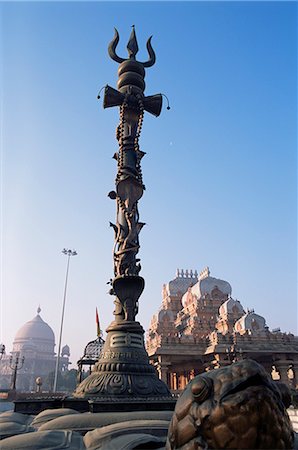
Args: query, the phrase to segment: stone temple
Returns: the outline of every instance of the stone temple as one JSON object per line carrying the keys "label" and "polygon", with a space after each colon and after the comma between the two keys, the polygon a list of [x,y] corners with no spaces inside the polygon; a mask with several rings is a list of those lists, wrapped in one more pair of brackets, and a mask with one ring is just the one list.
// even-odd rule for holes
{"label": "stone temple", "polygon": [[298,372],[298,337],[288,333],[282,333],[279,329],[269,330],[265,318],[257,314],[253,309],[245,310],[239,301],[232,297],[232,289],[229,282],[211,276],[208,266],[198,275],[198,271],[178,270],[175,278],[162,286],[162,303],[158,312],[152,317],[147,336],[146,347],[151,361],[157,369],[160,377],[169,387],[173,393],[179,393],[194,376],[205,371],[227,365],[237,360],[250,358],[262,364],[270,375],[286,383],[291,387],[296,387]]}
{"label": "stone temple", "polygon": [[[0,381],[1,388],[8,388],[10,385],[12,370],[10,366],[10,357],[13,357],[12,365],[17,354],[25,358],[23,367],[18,371],[17,382],[16,386],[18,390],[28,392],[36,389],[36,378],[41,376],[44,383],[48,375],[55,370],[56,360],[56,355],[54,350],[55,346],[55,336],[52,329],[42,318],[40,314],[41,310],[39,306],[36,316],[24,324],[17,332],[14,339],[11,355],[5,354],[0,362]],[[69,363],[70,349],[66,344],[62,349],[60,360],[59,359],[60,371],[68,370]],[[52,387],[44,384],[43,389],[49,389]]]}

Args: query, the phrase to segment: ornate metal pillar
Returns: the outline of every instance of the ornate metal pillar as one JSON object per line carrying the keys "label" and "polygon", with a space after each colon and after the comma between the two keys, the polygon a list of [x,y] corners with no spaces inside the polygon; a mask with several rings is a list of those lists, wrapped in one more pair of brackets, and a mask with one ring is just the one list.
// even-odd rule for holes
{"label": "ornate metal pillar", "polygon": [[121,58],[115,52],[120,37],[116,29],[114,38],[109,46],[109,54],[112,59],[120,64],[118,71],[118,91],[106,85],[103,108],[120,106],[120,122],[116,131],[119,148],[114,157],[117,163],[116,190],[109,193],[109,197],[116,201],[116,224],[110,223],[115,232],[114,255],[114,278],[111,282],[111,295],[115,296],[114,320],[107,329],[106,341],[100,357],[91,375],[84,380],[76,389],[74,396],[84,398],[96,397],[99,401],[104,398],[131,399],[148,397],[168,399],[171,395],[165,383],[158,379],[155,369],[150,363],[144,344],[144,331],[140,323],[135,320],[138,310],[138,301],[144,289],[144,280],[139,274],[141,268],[139,256],[139,234],[144,224],[139,220],[138,203],[143,194],[144,188],[141,167],[141,161],[145,153],[139,149],[139,140],[145,110],[156,116],[160,115],[162,104],[162,94],[144,97],[145,83],[145,68],[152,66],[155,61],[155,54],[151,45],[151,37],[146,44],[150,59],[143,63],[136,60],[138,49],[134,26],[127,46],[129,57],[125,59]]}

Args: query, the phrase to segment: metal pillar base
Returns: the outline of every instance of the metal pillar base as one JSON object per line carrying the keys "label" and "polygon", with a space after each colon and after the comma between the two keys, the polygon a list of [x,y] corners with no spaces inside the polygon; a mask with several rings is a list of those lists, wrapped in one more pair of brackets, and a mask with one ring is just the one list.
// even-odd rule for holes
{"label": "metal pillar base", "polygon": [[90,399],[100,401],[115,400],[132,402],[136,400],[153,399],[167,400],[171,398],[171,394],[166,384],[159,379],[154,368],[149,362],[149,358],[145,349],[143,336],[144,331],[139,322],[131,321],[123,321],[121,322],[114,322],[109,326],[106,341],[100,357],[94,368],[93,372],[79,385],[73,394],[74,397]]}

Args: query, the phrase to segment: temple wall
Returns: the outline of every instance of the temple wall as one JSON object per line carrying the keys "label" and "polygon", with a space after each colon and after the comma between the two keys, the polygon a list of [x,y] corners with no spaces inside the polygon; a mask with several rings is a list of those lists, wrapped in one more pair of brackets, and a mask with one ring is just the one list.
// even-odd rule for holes
{"label": "temple wall", "polygon": [[295,432],[298,432],[298,409],[294,409],[293,407],[289,407],[287,411],[289,415],[291,421]]}

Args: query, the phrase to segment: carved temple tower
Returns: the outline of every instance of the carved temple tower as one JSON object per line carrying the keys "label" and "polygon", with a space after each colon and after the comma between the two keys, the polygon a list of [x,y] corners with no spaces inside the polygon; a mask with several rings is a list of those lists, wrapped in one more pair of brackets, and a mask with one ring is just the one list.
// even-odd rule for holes
{"label": "carved temple tower", "polygon": [[290,333],[284,333],[277,329],[270,330],[266,323],[265,318],[255,313],[254,309],[245,310],[239,300],[232,298],[232,289],[229,282],[211,276],[209,268],[204,268],[198,277],[196,272],[178,270],[175,278],[163,286],[162,293],[162,303],[158,312],[152,317],[147,334],[147,350],[151,361],[156,367],[161,379],[167,383],[174,394],[180,392],[195,375],[214,368],[219,368],[230,364],[234,361],[250,358],[260,363],[272,377],[279,378],[290,386],[296,388],[298,384],[298,337]]}

